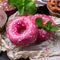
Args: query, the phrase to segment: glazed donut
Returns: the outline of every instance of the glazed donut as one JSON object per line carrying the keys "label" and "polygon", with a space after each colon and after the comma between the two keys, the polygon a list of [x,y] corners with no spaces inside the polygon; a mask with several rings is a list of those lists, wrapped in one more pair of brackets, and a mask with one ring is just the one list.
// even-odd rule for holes
{"label": "glazed donut", "polygon": [[22,16],[20,17],[16,17],[10,21],[8,23],[6,29],[7,35],[8,37],[12,42],[14,44],[17,46],[21,46],[22,47],[27,46],[35,42],[37,37],[37,29],[34,23],[32,23],[28,17]]}

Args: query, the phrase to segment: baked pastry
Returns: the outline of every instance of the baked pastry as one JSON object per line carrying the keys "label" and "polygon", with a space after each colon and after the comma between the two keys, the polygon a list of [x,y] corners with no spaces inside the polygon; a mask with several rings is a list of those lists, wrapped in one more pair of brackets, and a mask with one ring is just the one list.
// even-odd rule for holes
{"label": "baked pastry", "polygon": [[51,14],[52,15],[56,16],[60,16],[60,0],[49,0],[47,4],[47,6]]}

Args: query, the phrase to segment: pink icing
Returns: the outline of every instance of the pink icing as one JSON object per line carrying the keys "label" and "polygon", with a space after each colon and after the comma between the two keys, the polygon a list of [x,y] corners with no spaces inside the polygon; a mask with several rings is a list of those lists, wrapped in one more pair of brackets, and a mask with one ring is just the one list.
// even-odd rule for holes
{"label": "pink icing", "polygon": [[[30,44],[35,42],[37,37],[37,29],[34,23],[32,23],[28,17],[22,16],[21,17],[17,17],[10,21],[7,25],[6,31],[7,33],[8,38],[9,38],[13,43],[14,44],[18,46],[22,46],[22,47],[30,45]],[[24,32],[21,32],[22,31]]]}

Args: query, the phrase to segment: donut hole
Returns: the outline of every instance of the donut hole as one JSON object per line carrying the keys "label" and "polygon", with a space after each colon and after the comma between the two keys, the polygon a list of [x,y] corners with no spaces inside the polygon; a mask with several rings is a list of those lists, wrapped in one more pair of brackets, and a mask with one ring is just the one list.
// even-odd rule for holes
{"label": "donut hole", "polygon": [[18,24],[17,27],[17,31],[20,35],[21,34],[26,30],[26,28],[25,24]]}

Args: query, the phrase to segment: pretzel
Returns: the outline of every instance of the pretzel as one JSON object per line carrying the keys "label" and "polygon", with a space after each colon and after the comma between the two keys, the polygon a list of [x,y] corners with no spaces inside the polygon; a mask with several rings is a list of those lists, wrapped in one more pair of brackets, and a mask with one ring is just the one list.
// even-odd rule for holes
{"label": "pretzel", "polygon": [[60,15],[60,0],[49,0],[47,4],[49,10],[55,14]]}

